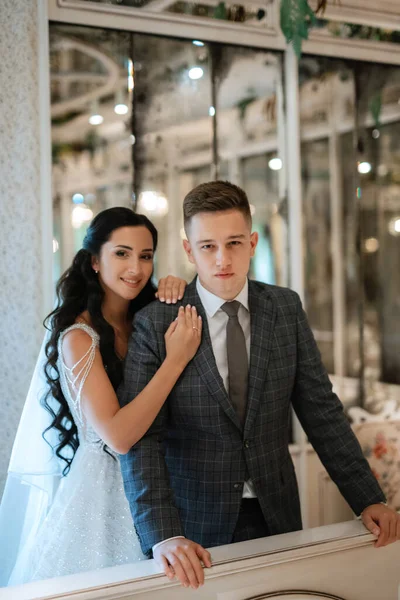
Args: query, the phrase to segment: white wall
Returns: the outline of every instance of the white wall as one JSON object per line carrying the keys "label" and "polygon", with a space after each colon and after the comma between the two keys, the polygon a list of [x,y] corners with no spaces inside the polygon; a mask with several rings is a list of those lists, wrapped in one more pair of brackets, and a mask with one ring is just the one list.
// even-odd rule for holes
{"label": "white wall", "polygon": [[40,120],[41,108],[39,96],[40,81],[39,70],[39,18],[41,14],[40,0],[1,0],[0,5],[1,32],[0,37],[0,275],[0,419],[1,426],[0,443],[0,496],[2,490],[14,436],[42,337],[41,321],[44,313],[43,275],[45,271],[42,258],[42,197],[41,179],[44,173],[41,167],[42,135]]}

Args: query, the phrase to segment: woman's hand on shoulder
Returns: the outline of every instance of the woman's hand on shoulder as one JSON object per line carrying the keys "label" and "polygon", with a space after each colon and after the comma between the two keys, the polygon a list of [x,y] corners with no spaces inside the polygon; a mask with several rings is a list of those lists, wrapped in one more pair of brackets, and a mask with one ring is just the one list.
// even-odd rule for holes
{"label": "woman's hand on shoulder", "polygon": [[187,283],[186,281],[178,277],[172,275],[168,275],[167,277],[160,279],[158,288],[156,296],[161,302],[165,302],[168,304],[175,304],[179,300],[183,298],[184,293]]}
{"label": "woman's hand on shoulder", "polygon": [[165,334],[165,341],[166,345],[167,359],[171,360],[171,364],[177,365],[183,370],[190,361],[195,355],[201,342],[202,324],[201,316],[198,316],[196,308],[188,305],[185,308],[181,306],[179,309],[177,318],[170,326]]}

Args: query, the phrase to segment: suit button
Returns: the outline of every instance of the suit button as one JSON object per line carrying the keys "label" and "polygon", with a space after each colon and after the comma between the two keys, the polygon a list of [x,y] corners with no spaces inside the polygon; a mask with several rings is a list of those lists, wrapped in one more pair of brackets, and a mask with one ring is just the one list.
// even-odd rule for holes
{"label": "suit button", "polygon": [[250,446],[250,441],[248,440],[244,440],[244,448],[248,449]]}
{"label": "suit button", "polygon": [[233,489],[238,489],[242,486],[241,485],[240,483],[235,483],[233,487],[235,488]]}

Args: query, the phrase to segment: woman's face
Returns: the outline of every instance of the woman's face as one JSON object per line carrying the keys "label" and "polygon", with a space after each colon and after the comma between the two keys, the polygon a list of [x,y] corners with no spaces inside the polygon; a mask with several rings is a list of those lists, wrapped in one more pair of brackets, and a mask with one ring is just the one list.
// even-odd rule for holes
{"label": "woman's face", "polygon": [[127,226],[114,230],[109,240],[102,246],[99,257],[93,257],[92,266],[98,273],[99,280],[106,293],[113,293],[122,298],[129,301],[137,297],[148,281],[153,271],[153,240],[150,232],[145,226],[137,226],[133,227]]}

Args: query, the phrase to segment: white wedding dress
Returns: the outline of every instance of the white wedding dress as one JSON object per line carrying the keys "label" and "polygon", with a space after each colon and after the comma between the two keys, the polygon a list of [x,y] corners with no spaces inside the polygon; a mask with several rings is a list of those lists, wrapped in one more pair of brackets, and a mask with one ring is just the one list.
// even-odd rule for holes
{"label": "white wedding dress", "polygon": [[[62,479],[50,509],[35,536],[20,552],[8,584],[12,585],[139,561],[146,558],[141,551],[124,491],[118,456],[104,445],[94,430],[86,423],[81,404],[82,387],[92,366],[99,337],[95,331],[87,325],[79,323],[73,325],[64,331],[60,337],[58,348],[59,352],[58,366],[62,390],[77,426],[80,444],[74,458],[68,475]],[[62,343],[64,335],[74,329],[81,329],[91,337],[91,348],[71,370],[66,366],[62,356]]]}

